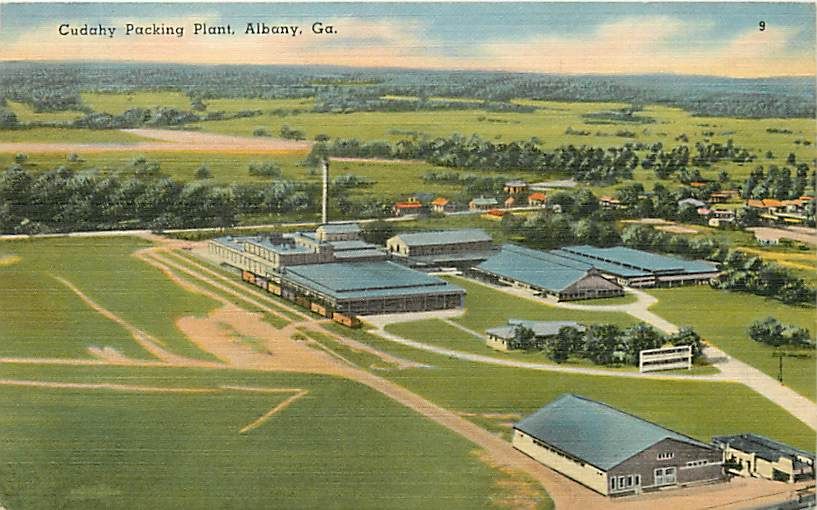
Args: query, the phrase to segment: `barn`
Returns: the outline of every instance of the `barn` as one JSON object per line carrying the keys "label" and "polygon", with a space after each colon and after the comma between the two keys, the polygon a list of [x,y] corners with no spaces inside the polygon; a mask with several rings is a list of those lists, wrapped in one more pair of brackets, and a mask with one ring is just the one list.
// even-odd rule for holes
{"label": "barn", "polygon": [[603,277],[596,269],[589,265],[577,264],[546,252],[526,248],[514,245],[507,244],[502,246],[500,252],[473,268],[469,273],[473,276],[495,283],[526,288],[542,294],[552,296],[561,301],[618,296],[623,295],[623,289],[619,284]]}
{"label": "barn", "polygon": [[606,404],[571,394],[564,394],[514,425],[512,446],[548,467],[604,495],[613,496],[637,494],[646,491],[723,481],[722,454],[717,448],[622,411]]}

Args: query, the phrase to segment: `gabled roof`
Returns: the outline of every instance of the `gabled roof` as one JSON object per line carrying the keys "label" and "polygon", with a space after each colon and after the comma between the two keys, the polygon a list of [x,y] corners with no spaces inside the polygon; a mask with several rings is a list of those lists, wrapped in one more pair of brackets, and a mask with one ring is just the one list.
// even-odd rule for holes
{"label": "gabled roof", "polygon": [[531,200],[545,201],[547,198],[546,194],[541,192],[534,192],[529,195],[528,199]]}
{"label": "gabled roof", "polygon": [[765,207],[778,207],[782,206],[782,202],[780,200],[774,199],[763,199],[762,202]]}
{"label": "gabled roof", "polygon": [[461,229],[457,230],[425,232],[404,233],[395,236],[391,239],[399,240],[410,247],[444,245],[460,243],[487,242],[493,241],[491,236],[481,229]]}
{"label": "gabled roof", "polygon": [[497,203],[496,199],[492,198],[479,197],[477,198],[472,198],[471,203],[478,205],[496,205]]}
{"label": "gabled roof", "polygon": [[712,450],[711,446],[684,435],[616,409],[606,404],[571,394],[563,394],[558,398],[515,424],[515,428],[575,458],[605,471],[609,470],[635,455],[668,438],[702,448]]}
{"label": "gabled roof", "polygon": [[488,329],[485,333],[504,339],[511,339],[515,337],[516,328],[519,326],[531,329],[536,337],[546,337],[556,335],[562,327],[571,327],[581,331],[585,330],[584,326],[573,321],[537,321],[514,319],[509,319],[507,325]]}
{"label": "gabled roof", "polygon": [[396,202],[394,205],[395,208],[400,209],[417,209],[422,208],[422,204],[418,202]]}
{"label": "gabled roof", "polygon": [[443,197],[438,197],[431,202],[432,205],[439,206],[444,206],[448,204],[449,200]]}

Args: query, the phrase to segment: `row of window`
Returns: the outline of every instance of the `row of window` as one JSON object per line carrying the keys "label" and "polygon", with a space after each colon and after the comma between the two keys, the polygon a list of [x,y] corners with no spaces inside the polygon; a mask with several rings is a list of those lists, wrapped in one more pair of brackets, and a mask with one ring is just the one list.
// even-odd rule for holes
{"label": "row of window", "polygon": [[624,490],[641,485],[641,480],[640,475],[636,474],[637,475],[629,475],[623,476],[611,477],[610,481],[611,491]]}
{"label": "row of window", "polygon": [[691,461],[686,463],[687,468],[688,467],[696,467],[705,466],[709,464],[709,460],[697,460],[695,461]]}
{"label": "row of window", "polygon": [[674,458],[674,452],[662,452],[657,454],[657,460],[668,460]]}

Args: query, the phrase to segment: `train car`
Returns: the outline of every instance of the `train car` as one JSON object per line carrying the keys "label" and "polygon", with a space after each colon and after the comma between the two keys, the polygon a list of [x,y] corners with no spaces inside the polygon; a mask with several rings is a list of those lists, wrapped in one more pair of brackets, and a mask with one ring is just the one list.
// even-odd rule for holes
{"label": "train car", "polygon": [[248,271],[243,271],[242,274],[242,280],[243,280],[250,283],[255,283],[255,275],[252,273]]}
{"label": "train car", "polygon": [[272,282],[269,282],[267,288],[268,292],[275,294],[273,295],[281,296],[282,294],[282,290],[280,286]]}
{"label": "train car", "polygon": [[360,321],[357,317],[335,312],[332,316],[333,320],[350,328],[359,328],[361,325]]}
{"label": "train car", "polygon": [[318,303],[312,303],[310,309],[313,312],[325,317],[327,317],[327,311],[326,307],[323,306]]}

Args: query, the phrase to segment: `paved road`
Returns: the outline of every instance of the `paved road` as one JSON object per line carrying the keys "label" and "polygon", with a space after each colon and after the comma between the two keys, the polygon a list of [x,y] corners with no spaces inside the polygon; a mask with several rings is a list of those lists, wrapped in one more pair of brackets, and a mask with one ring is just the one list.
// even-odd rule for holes
{"label": "paved road", "polygon": [[[386,332],[383,328],[388,322],[388,316],[378,316],[370,323],[376,327],[375,334],[391,341],[429,352],[466,361],[511,367],[556,372],[603,376],[653,379],[734,382],[743,384],[781,407],[811,428],[817,431],[817,404],[797,393],[761,371],[728,355],[713,345],[709,345],[704,351],[705,357],[718,361],[716,365],[721,373],[710,375],[662,375],[654,373],[623,372],[602,369],[567,367],[559,365],[518,361],[458,351],[411,340]],[[626,290],[638,298],[637,302],[615,305],[587,305],[559,302],[534,296],[530,292],[520,288],[495,286],[482,282],[476,282],[502,292],[559,308],[596,312],[619,312],[626,313],[668,334],[678,332],[678,327],[649,310],[658,300],[644,291],[633,289]],[[398,319],[404,321],[411,318],[407,315]],[[475,332],[463,327],[462,329],[471,334]],[[449,322],[457,327],[457,323]]]}

